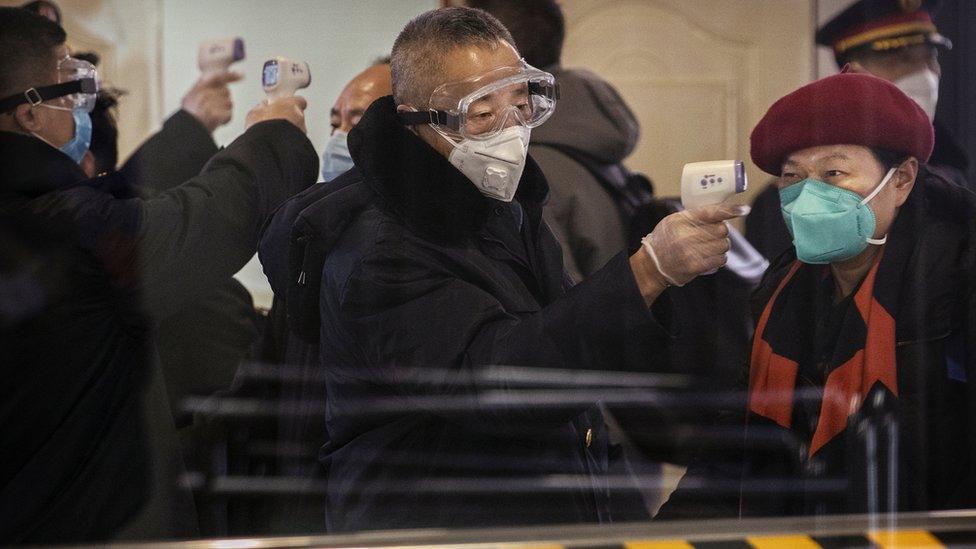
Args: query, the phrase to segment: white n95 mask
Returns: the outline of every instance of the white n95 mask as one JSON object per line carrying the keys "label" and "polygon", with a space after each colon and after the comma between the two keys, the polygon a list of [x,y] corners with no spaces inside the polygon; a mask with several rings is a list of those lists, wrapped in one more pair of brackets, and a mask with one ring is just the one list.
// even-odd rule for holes
{"label": "white n95 mask", "polygon": [[531,130],[523,125],[514,125],[484,140],[465,139],[457,142],[450,140],[454,148],[448,159],[459,171],[469,178],[483,195],[505,202],[511,202],[516,192],[525,165]]}
{"label": "white n95 mask", "polygon": [[893,84],[909,97],[919,104],[928,116],[930,122],[934,120],[938,99],[939,89],[939,77],[935,72],[927,68],[921,70],[913,73],[894,81]]}

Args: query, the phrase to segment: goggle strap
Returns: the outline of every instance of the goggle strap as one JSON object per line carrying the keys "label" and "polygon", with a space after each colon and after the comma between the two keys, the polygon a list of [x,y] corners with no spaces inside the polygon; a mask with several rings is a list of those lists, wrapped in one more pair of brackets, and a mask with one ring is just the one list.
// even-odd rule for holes
{"label": "goggle strap", "polygon": [[31,88],[20,94],[16,94],[0,100],[0,112],[7,112],[22,104],[27,103],[33,106],[44,101],[76,93],[95,94],[98,90],[97,84],[94,78],[83,78],[76,80],[35,88]]}
{"label": "goggle strap", "polygon": [[432,124],[444,126],[457,129],[460,124],[459,117],[445,111],[437,110],[430,110],[428,111],[421,111],[399,112],[398,117],[401,123],[408,126],[415,125]]}

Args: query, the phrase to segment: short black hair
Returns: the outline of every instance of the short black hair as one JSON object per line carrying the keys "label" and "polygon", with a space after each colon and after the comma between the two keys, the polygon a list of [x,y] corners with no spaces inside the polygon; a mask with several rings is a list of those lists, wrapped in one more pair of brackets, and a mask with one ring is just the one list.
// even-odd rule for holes
{"label": "short black hair", "polygon": [[100,62],[100,55],[93,51],[89,52],[72,52],[72,57],[81,60],[86,61],[97,67]]}
{"label": "short black hair", "polygon": [[25,91],[31,87],[54,83],[42,81],[46,76],[55,70],[53,55],[55,49],[66,41],[66,33],[59,25],[40,15],[21,8],[0,8],[0,99]]}
{"label": "short black hair", "polygon": [[21,8],[43,16],[47,17],[43,12],[45,8],[47,8],[53,11],[55,17],[54,22],[60,25],[62,24],[62,17],[60,9],[54,2],[47,0],[34,0],[22,5]]}
{"label": "short black hair", "polygon": [[392,89],[396,104],[412,104],[416,106],[426,106],[433,89],[444,82],[437,82],[443,73],[441,61],[445,53],[455,48],[473,45],[495,48],[503,41],[515,46],[512,35],[495,17],[481,10],[455,6],[436,9],[420,14],[409,22],[400,33],[394,43],[391,56]]}
{"label": "short black hair", "polygon": [[511,33],[515,41],[515,45],[527,63],[537,68],[543,68],[560,62],[565,36],[565,22],[561,7],[553,0],[468,0],[467,4],[471,7],[481,9],[496,17]]}
{"label": "short black hair", "polygon": [[870,150],[875,158],[885,171],[899,166],[910,157],[902,152],[898,152],[883,148],[871,147]]}

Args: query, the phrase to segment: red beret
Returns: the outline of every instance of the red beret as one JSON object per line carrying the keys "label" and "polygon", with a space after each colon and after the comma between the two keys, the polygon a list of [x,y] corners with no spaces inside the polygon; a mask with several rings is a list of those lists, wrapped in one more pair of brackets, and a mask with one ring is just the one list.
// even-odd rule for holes
{"label": "red beret", "polygon": [[774,103],[751,133],[751,156],[754,163],[768,174],[779,175],[782,163],[789,154],[806,148],[823,145],[850,144],[885,149],[913,156],[923,163],[929,159],[934,145],[934,130],[926,114],[918,104],[889,82],[869,74],[844,72],[820,80],[802,87]]}

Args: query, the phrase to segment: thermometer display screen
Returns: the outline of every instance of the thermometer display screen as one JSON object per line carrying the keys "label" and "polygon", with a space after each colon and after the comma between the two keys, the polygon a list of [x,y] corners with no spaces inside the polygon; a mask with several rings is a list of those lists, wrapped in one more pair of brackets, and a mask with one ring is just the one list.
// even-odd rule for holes
{"label": "thermometer display screen", "polygon": [[276,85],[278,81],[278,66],[277,61],[271,60],[266,62],[263,68],[262,83],[264,87],[272,87]]}

